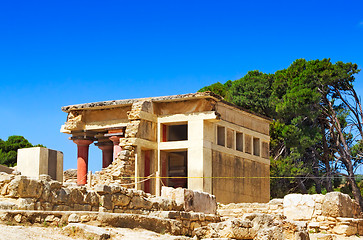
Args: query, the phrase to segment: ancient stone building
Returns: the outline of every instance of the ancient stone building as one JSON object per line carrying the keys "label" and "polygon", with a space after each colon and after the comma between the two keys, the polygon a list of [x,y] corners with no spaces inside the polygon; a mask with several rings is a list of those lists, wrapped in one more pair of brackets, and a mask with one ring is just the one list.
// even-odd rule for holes
{"label": "ancient stone building", "polygon": [[268,202],[270,197],[269,180],[269,119],[251,113],[225,101],[221,97],[209,92],[170,96],[99,102],[66,106],[61,109],[68,114],[67,121],[61,128],[61,132],[71,134],[70,139],[76,143],[78,148],[78,161],[77,180],[78,184],[86,184],[87,178],[88,150],[89,145],[93,143],[101,149],[103,154],[103,170],[92,177],[92,184],[107,183],[116,183],[159,195],[161,186],[182,187],[207,192],[215,195],[218,201],[223,203],[236,202]]}

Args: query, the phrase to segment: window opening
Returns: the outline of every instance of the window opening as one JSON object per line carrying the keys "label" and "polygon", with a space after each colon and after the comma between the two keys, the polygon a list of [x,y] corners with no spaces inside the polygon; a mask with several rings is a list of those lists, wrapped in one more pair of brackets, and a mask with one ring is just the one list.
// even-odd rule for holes
{"label": "window opening", "polygon": [[227,129],[227,147],[229,148],[233,148],[234,138],[234,131],[230,129]]}
{"label": "window opening", "polygon": [[163,141],[181,141],[188,140],[188,128],[187,124],[180,124],[178,125],[163,125]]}
{"label": "window opening", "polygon": [[245,152],[249,154],[252,154],[252,148],[251,150],[252,145],[251,141],[252,141],[251,137],[252,138],[250,135],[246,135],[245,133]]}
{"label": "window opening", "polygon": [[253,154],[256,156],[260,156],[260,139],[258,138],[253,138]]}
{"label": "window opening", "polygon": [[236,150],[243,152],[243,133],[237,132],[236,133]]}
{"label": "window opening", "polygon": [[225,127],[219,126],[217,126],[217,144],[221,146],[225,146]]}

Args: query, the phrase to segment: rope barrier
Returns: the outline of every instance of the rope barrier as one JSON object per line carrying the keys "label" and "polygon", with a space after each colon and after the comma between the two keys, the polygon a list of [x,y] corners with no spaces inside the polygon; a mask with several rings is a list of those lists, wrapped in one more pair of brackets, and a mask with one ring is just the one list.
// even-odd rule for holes
{"label": "rope barrier", "polygon": [[[327,178],[331,179],[335,179],[350,178],[349,176],[336,176],[328,177],[324,176],[314,177],[306,177],[302,176],[288,177],[289,176],[283,177],[274,177],[270,176],[264,177],[245,177],[247,176],[239,177],[231,177],[233,176],[225,177],[221,176],[219,177],[183,177],[179,176],[171,177],[153,176],[157,173],[154,173],[146,177],[121,177],[124,179],[140,179],[145,178],[145,179],[132,183],[126,184],[122,184],[120,185],[126,186],[133,185],[145,182],[151,179],[158,179],[160,180],[162,185],[165,186],[162,180],[163,179],[327,179]],[[87,174],[81,178],[82,180],[87,178]],[[360,176],[355,176],[355,178],[363,178]],[[73,178],[69,178],[72,179],[77,179],[77,177]]]}
{"label": "rope barrier", "polygon": [[[125,186],[134,185],[145,182],[151,179],[153,177],[150,177],[156,174],[154,173],[150,175],[143,180],[137,182],[125,184],[120,184],[118,185]],[[122,177],[125,178],[136,178],[134,177]],[[142,177],[136,177],[139,178],[144,178]]]}

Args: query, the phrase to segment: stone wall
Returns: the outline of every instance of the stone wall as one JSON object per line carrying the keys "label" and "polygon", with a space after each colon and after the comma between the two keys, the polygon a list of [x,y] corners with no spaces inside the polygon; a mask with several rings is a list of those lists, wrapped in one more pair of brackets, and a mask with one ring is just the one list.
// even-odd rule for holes
{"label": "stone wall", "polygon": [[136,148],[135,144],[132,140],[139,136],[138,135],[139,130],[141,121],[140,116],[141,110],[146,112],[147,108],[151,106],[149,101],[141,101],[133,103],[130,111],[128,113],[128,121],[125,132],[125,138],[120,139],[120,145],[122,149],[117,159],[113,161],[113,163],[106,168],[92,176],[92,186],[99,184],[109,184],[113,183],[120,184],[128,188],[133,188],[136,186],[132,183],[136,182],[135,175],[135,160]]}
{"label": "stone wall", "polygon": [[219,204],[218,207],[217,213],[225,217],[239,217],[245,214],[256,213],[270,214],[277,215],[283,215],[283,199],[274,199],[267,203],[239,203],[223,204]]}
{"label": "stone wall", "polygon": [[215,223],[220,221],[219,217],[215,215],[199,213],[192,213],[172,211],[154,212],[148,215],[142,214],[117,213],[77,211],[37,211],[15,210],[0,210],[0,222],[7,224],[37,224],[43,226],[55,226],[60,227],[70,223],[80,223],[97,226],[124,228],[138,228],[145,229],[164,234],[166,233],[176,235],[185,235],[192,236],[195,229],[206,226],[211,223]]}
{"label": "stone wall", "polygon": [[318,194],[312,195],[292,194],[285,196],[283,204],[284,210],[284,214],[289,220],[308,221],[308,229],[315,232],[322,232],[346,235],[350,236],[356,234],[363,235],[363,217],[358,204],[346,194],[343,194],[339,192],[331,192],[324,195]]}
{"label": "stone wall", "polygon": [[142,191],[133,189],[129,189],[115,185],[97,185],[92,189],[88,189],[83,186],[64,186],[59,182],[51,180],[48,175],[42,175],[40,180],[18,175],[12,175],[4,173],[0,173],[0,209],[44,210],[49,211],[90,211],[113,212],[132,212],[139,213],[153,211],[183,211],[183,206],[172,200],[153,196]]}
{"label": "stone wall", "polygon": [[284,199],[274,199],[267,203],[248,203],[228,204],[226,205],[220,204],[218,208],[218,213],[223,217],[240,217],[246,214],[256,213],[277,215],[284,216],[287,220],[303,222],[307,223],[307,227],[310,231],[331,234],[346,235],[348,236],[358,234],[363,236],[363,217],[358,205],[355,200],[351,199],[349,195],[338,192],[330,192],[325,195],[319,194],[310,195],[298,194],[290,194],[285,196]]}
{"label": "stone wall", "polygon": [[[178,191],[188,191],[188,205],[183,201],[179,201],[171,196],[157,197],[139,190],[125,188],[115,184],[107,185],[101,184],[89,189],[84,186],[71,185],[67,186],[63,185],[59,182],[51,180],[48,175],[41,175],[41,179],[32,178],[20,175],[16,175],[0,173],[0,209],[40,210],[52,211],[94,211],[119,213],[130,212],[140,213],[154,211],[189,211],[210,213],[215,215],[216,209],[215,197],[209,194],[185,189],[175,189]],[[205,206],[208,201],[209,209]]]}
{"label": "stone wall", "polygon": [[[265,178],[269,175],[269,164],[266,164],[219,151],[212,150],[212,166],[213,180],[212,178],[213,194],[217,196],[217,201],[223,203],[228,203],[232,202],[236,203],[243,202],[268,202],[270,198],[270,189],[269,178]],[[224,177],[228,176],[228,178]]]}
{"label": "stone wall", "polygon": [[[41,175],[40,179],[30,178],[25,176],[0,173],[0,221],[6,222],[23,223],[34,223],[54,225],[57,226],[69,223],[79,222],[88,223],[96,222],[104,226],[123,227],[139,227],[155,231],[165,232],[177,235],[193,235],[194,229],[198,228],[221,221],[218,215],[199,212],[195,208],[191,208],[182,202],[171,199],[153,196],[142,191],[138,190],[125,188],[118,185],[96,185],[93,189],[88,189],[84,186],[64,186],[59,182],[51,180],[48,175]],[[200,196],[195,199],[193,191],[191,201],[195,201],[197,207]],[[211,201],[216,198],[211,197]],[[198,192],[197,195],[203,194]]]}

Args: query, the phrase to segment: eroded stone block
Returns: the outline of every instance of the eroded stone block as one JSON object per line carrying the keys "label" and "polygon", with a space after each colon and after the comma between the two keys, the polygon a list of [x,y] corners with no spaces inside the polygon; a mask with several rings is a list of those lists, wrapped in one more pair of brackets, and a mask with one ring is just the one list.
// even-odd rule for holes
{"label": "eroded stone block", "polygon": [[179,188],[166,187],[162,187],[162,192],[161,197],[169,199],[175,201],[177,205],[183,206],[185,211],[190,211],[208,213],[215,214],[217,210],[217,204],[215,196],[208,193],[198,191],[194,191],[189,189]]}

